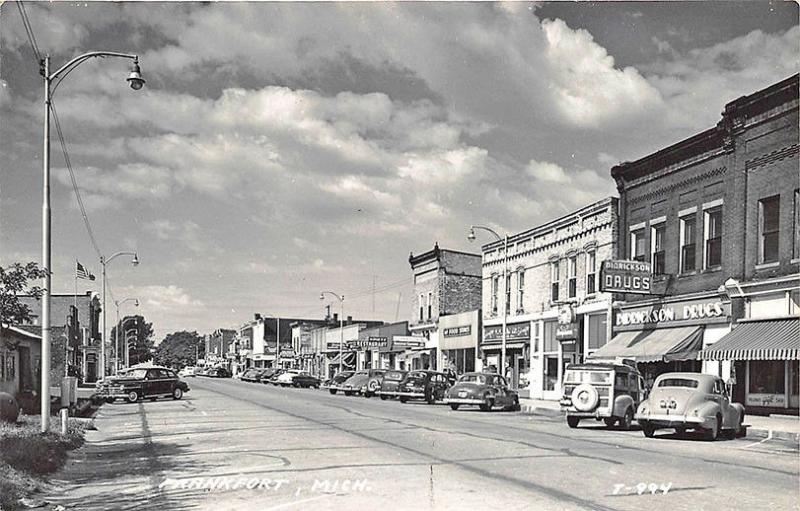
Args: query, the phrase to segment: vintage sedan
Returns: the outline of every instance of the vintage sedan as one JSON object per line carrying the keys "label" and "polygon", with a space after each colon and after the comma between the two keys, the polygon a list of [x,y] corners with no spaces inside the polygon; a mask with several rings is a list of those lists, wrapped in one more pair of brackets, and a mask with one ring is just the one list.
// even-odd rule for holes
{"label": "vintage sedan", "polygon": [[390,370],[385,372],[380,382],[380,386],[373,393],[376,395],[380,396],[381,400],[386,400],[396,396],[397,389],[400,383],[405,377],[407,373],[406,371],[396,370]]}
{"label": "vintage sedan", "polygon": [[243,381],[250,382],[259,382],[261,377],[265,371],[264,369],[251,368],[244,371],[239,378]]}
{"label": "vintage sedan", "polygon": [[307,372],[301,372],[293,377],[292,383],[294,387],[311,388],[320,388],[321,380]]}
{"label": "vintage sedan", "polygon": [[725,382],[719,376],[695,373],[664,373],[657,378],[647,399],[639,405],[635,418],[641,426],[645,436],[652,437],[657,429],[672,428],[680,435],[689,429],[704,432],[709,440],[716,440],[723,431],[731,437],[743,435],[744,429],[743,422],[745,414],[744,406],[739,403],[731,403]]}
{"label": "vintage sedan", "polygon": [[444,400],[455,411],[462,405],[476,405],[483,411],[489,411],[498,406],[507,411],[516,411],[520,410],[519,396],[517,392],[509,387],[505,379],[497,374],[475,372],[462,375],[453,387],[448,390]]}
{"label": "vintage sedan", "polygon": [[98,390],[100,396],[111,402],[118,398],[127,399],[131,404],[144,398],[148,398],[154,401],[159,397],[171,397],[176,400],[181,399],[184,393],[189,391],[188,385],[180,379],[171,369],[158,367],[138,368],[129,370],[117,376],[104,379]]}
{"label": "vintage sedan", "polygon": [[338,373],[329,381],[327,386],[330,393],[335,395],[339,389],[340,390],[341,385],[354,374],[354,371],[342,371]]}
{"label": "vintage sedan", "polygon": [[360,394],[363,395],[367,393],[367,385],[371,378],[376,376],[383,375],[384,370],[376,369],[367,369],[365,370],[358,371],[345,381],[343,383],[340,388],[346,395]]}
{"label": "vintage sedan", "polygon": [[399,384],[395,392],[381,391],[381,395],[396,396],[402,404],[412,399],[423,399],[429,404],[433,404],[438,400],[442,400],[449,385],[447,377],[444,373],[427,370],[416,370],[408,373],[405,377]]}

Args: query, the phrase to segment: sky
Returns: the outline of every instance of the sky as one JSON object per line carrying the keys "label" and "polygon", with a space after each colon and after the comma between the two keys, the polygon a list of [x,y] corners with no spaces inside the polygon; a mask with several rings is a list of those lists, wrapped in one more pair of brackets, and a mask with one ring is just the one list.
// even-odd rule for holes
{"label": "sky", "polygon": [[[140,313],[153,322],[157,340],[176,329],[206,332],[239,325],[255,314],[318,318],[325,312],[318,293],[329,290],[345,295],[345,316],[390,321],[411,319],[411,274],[407,256],[440,247],[477,253],[490,238],[466,241],[470,224],[487,225],[502,234],[524,230],[616,193],[609,169],[621,161],[632,161],[715,125],[726,102],[798,73],[798,8],[795,2],[285,3],[29,2],[25,5],[40,51],[51,55],[54,69],[87,50],[105,50],[139,54],[146,87],[136,92],[126,86],[129,61],[109,58],[88,60],[59,84],[54,100],[77,182],[99,249],[106,257],[119,251],[137,251],[142,264],[135,268],[122,256],[107,265],[113,298],[139,298],[139,310],[126,303],[121,313]],[[0,6],[0,264],[41,260],[43,84],[16,5],[7,1]],[[53,292],[72,293],[75,258],[100,277],[99,259],[88,237],[57,138],[52,139]],[[101,290],[96,282],[79,281],[79,290]]]}

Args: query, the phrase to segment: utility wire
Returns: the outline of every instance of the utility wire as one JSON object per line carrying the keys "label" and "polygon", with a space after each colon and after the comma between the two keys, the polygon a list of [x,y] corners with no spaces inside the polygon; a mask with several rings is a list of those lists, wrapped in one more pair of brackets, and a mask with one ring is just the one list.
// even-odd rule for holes
{"label": "utility wire", "polygon": [[25,30],[30,44],[33,52],[36,58],[37,64],[41,61],[41,56],[30,21],[24,6],[23,2],[17,0],[16,4],[20,13]]}

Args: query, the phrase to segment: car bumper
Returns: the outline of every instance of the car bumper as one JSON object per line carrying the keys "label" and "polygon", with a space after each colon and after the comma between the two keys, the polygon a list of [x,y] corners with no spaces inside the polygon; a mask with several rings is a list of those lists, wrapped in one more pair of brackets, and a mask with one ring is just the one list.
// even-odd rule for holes
{"label": "car bumper", "polygon": [[375,394],[382,395],[392,397],[403,397],[425,399],[425,393],[421,391],[419,392],[397,391],[380,391]]}
{"label": "car bumper", "polygon": [[714,417],[708,418],[696,416],[675,415],[665,414],[642,414],[636,413],[635,418],[640,424],[645,423],[653,426],[665,428],[683,427],[694,428],[698,427],[705,428],[711,428],[716,420]]}
{"label": "car bumper", "polygon": [[445,404],[454,404],[475,405],[480,405],[485,404],[485,400],[477,398],[445,398],[444,400]]}
{"label": "car bumper", "polygon": [[123,398],[127,397],[130,392],[134,391],[141,392],[140,390],[134,389],[126,389],[118,387],[108,387],[99,390],[97,394],[102,397],[107,398]]}

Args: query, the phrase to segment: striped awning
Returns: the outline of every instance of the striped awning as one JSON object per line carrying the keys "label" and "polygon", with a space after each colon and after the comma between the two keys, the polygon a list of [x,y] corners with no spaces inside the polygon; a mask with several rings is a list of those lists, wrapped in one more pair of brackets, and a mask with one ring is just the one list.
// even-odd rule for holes
{"label": "striped awning", "polygon": [[800,318],[785,318],[766,320],[741,320],[733,330],[721,339],[706,349],[700,352],[700,359],[705,360],[800,360]]}
{"label": "striped awning", "polygon": [[698,350],[702,347],[703,327],[692,326],[686,327],[661,328],[650,330],[640,330],[619,332],[612,340],[588,357],[593,360],[623,358],[632,359],[638,362],[650,362],[684,360],[696,360]]}

